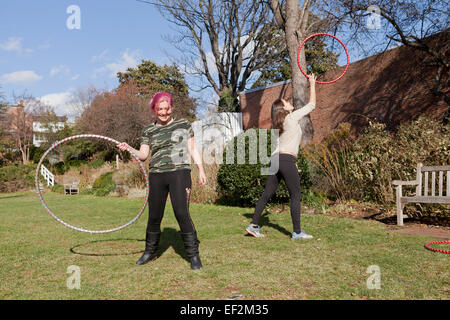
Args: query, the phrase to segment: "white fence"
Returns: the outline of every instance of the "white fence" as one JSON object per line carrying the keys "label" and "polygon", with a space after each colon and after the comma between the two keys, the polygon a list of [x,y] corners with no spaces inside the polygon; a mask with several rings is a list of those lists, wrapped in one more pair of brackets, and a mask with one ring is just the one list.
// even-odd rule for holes
{"label": "white fence", "polygon": [[50,186],[54,186],[54,175],[42,164],[41,163],[41,168],[40,172],[41,174],[47,182],[47,186],[52,185]]}

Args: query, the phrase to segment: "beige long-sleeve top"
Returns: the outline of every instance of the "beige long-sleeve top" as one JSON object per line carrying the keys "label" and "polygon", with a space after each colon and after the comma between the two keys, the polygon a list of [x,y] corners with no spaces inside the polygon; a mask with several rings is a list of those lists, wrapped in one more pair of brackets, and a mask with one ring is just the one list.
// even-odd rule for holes
{"label": "beige long-sleeve top", "polygon": [[315,104],[311,102],[303,107],[292,112],[285,117],[283,124],[284,131],[279,137],[278,144],[276,150],[271,154],[282,153],[288,153],[294,155],[296,158],[297,156],[302,136],[302,131],[299,122],[301,119],[315,109]]}

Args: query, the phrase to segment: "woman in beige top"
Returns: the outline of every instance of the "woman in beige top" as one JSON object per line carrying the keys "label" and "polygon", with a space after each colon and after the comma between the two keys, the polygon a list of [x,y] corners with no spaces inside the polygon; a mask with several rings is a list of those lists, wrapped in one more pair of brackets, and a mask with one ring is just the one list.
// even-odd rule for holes
{"label": "woman in beige top", "polygon": [[258,201],[256,206],[251,224],[247,227],[246,231],[250,234],[256,237],[263,237],[260,226],[258,225],[261,214],[265,206],[269,200],[275,193],[279,183],[280,179],[284,180],[287,186],[290,196],[290,209],[293,227],[292,239],[309,239],[313,237],[305,233],[300,227],[300,178],[296,164],[296,160],[302,136],[302,131],[299,122],[302,118],[314,110],[316,102],[315,87],[316,78],[314,75],[309,75],[310,93],[309,103],[302,108],[295,111],[292,105],[288,102],[282,99],[277,99],[272,106],[272,129],[279,129],[279,140],[277,148],[272,155],[271,168],[274,161],[279,161],[277,172],[268,176],[264,192]]}

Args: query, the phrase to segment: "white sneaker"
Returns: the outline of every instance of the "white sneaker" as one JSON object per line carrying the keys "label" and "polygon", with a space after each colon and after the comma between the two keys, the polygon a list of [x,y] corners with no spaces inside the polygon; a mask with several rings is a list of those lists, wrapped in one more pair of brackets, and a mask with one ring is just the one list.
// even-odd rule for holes
{"label": "white sneaker", "polygon": [[300,233],[296,233],[294,232],[292,233],[292,237],[290,237],[294,240],[303,239],[312,239],[313,237],[312,235],[306,234],[302,229]]}
{"label": "white sneaker", "polygon": [[261,232],[261,228],[259,226],[255,226],[251,224],[245,230],[251,235],[255,237],[264,237],[264,236]]}

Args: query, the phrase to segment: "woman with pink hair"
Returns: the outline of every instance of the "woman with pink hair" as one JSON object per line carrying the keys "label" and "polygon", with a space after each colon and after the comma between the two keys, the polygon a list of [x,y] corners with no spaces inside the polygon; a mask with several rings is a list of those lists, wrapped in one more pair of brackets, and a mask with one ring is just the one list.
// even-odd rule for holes
{"label": "woman with pink hair", "polygon": [[136,154],[140,160],[145,161],[151,153],[151,158],[149,164],[149,177],[150,193],[148,201],[149,215],[146,233],[146,244],[144,253],[136,264],[141,265],[157,258],[157,251],[161,234],[160,228],[167,198],[169,193],[174,213],[181,230],[181,234],[192,269],[200,269],[202,265],[199,254],[197,234],[189,212],[189,201],[191,189],[190,159],[192,158],[199,169],[199,177],[200,185],[205,185],[207,181],[202,163],[202,159],[195,145],[194,134],[191,125],[186,119],[174,118],[172,114],[174,108],[171,95],[166,92],[156,92],[149,103],[151,111],[156,117],[155,121],[142,130],[140,150],[136,150],[123,141],[117,146],[122,150],[129,150]]}

